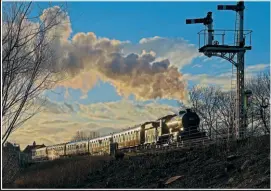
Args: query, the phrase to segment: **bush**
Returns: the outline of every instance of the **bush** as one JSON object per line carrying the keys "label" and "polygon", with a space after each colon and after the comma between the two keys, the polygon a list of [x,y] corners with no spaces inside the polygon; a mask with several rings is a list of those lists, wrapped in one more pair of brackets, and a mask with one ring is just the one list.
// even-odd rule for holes
{"label": "bush", "polygon": [[88,175],[91,171],[96,170],[103,166],[104,162],[112,159],[111,157],[105,156],[75,156],[75,157],[53,160],[55,161],[50,161],[34,164],[22,172],[19,178],[16,179],[15,183],[17,187],[24,188],[65,188],[80,187],[80,184],[85,181]]}
{"label": "bush", "polygon": [[12,187],[12,185],[14,181],[18,176],[20,171],[19,160],[19,153],[16,151],[10,150],[12,149],[3,148],[2,153],[2,179],[3,187]]}

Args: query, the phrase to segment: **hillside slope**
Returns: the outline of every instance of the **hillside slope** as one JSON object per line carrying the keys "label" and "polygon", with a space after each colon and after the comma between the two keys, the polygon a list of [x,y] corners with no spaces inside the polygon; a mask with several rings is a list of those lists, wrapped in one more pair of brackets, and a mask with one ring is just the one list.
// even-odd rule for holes
{"label": "hillside slope", "polygon": [[[170,151],[158,154],[147,154],[140,156],[127,157],[122,160],[114,160],[109,157],[93,157],[87,156],[70,159],[63,159],[50,162],[46,164],[39,164],[32,166],[25,170],[15,182],[15,187],[42,188],[270,188],[270,136],[264,136],[256,138],[252,138],[238,142],[231,143],[229,152],[228,153],[225,144],[215,145],[203,148],[195,148],[184,151]],[[170,184],[165,184],[168,179],[175,176],[182,176],[178,179]]]}
{"label": "hillside slope", "polygon": [[[153,154],[137,157],[132,157],[128,160],[118,161],[112,161],[99,171],[90,174],[86,182],[78,187],[93,188],[101,188],[105,187],[118,188],[155,188],[159,187],[178,188],[270,188],[270,136],[265,136],[259,138],[247,140],[237,143],[232,143],[230,153],[225,153],[226,150],[225,145],[215,146],[203,149],[196,149],[182,152],[178,151],[164,153],[159,155]],[[174,176],[183,176],[169,185],[165,185],[166,180]]]}

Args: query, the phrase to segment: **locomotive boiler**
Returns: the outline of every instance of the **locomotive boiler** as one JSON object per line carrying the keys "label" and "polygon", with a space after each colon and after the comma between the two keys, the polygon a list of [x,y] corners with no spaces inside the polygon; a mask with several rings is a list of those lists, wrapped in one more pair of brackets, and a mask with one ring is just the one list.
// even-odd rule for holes
{"label": "locomotive boiler", "polygon": [[165,132],[161,135],[163,136],[158,137],[158,143],[163,143],[167,142],[169,143],[173,142],[201,137],[206,135],[204,133],[202,134],[199,130],[200,119],[198,115],[190,109],[185,109],[187,110],[180,111],[178,114],[166,116],[157,120],[161,121],[160,122],[160,128]]}

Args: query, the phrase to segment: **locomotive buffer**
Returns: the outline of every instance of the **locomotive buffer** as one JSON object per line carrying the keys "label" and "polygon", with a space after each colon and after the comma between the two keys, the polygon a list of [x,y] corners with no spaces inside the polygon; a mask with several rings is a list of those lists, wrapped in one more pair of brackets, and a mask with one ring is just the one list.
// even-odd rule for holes
{"label": "locomotive buffer", "polygon": [[[214,32],[213,25],[212,12],[208,12],[207,16],[205,18],[191,19],[186,19],[186,24],[196,24],[200,23],[204,24],[207,28],[207,34],[206,30],[199,31],[199,52],[200,52],[209,57],[213,56],[217,56],[225,59],[232,63],[236,69],[236,83],[235,87],[236,95],[233,101],[235,102],[235,129],[230,128],[228,134],[228,138],[235,138],[237,139],[245,137],[246,126],[245,121],[244,98],[245,98],[244,87],[244,58],[246,50],[251,50],[251,46],[245,46],[245,37],[248,36],[250,37],[250,45],[251,43],[251,30],[244,30],[244,8],[245,10],[244,2],[240,1],[235,5],[218,5],[217,10],[231,10],[236,12],[236,26],[235,30],[216,30],[224,33],[220,34],[217,34],[222,36],[222,42],[220,46],[218,40],[214,40]],[[233,45],[228,45],[224,44],[224,39],[225,33],[230,31],[235,31],[235,41]],[[202,35],[202,31],[204,31],[204,42],[202,47],[200,37]],[[207,35],[207,43],[206,40],[206,33]]]}

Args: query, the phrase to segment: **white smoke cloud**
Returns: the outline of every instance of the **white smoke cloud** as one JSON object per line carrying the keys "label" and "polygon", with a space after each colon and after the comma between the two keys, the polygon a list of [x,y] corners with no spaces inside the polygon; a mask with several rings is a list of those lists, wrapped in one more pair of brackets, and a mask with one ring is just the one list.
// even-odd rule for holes
{"label": "white smoke cloud", "polygon": [[[46,18],[50,15],[56,15],[57,12],[59,17],[57,21],[63,21],[62,24],[56,27],[52,30],[50,35],[54,38],[52,45],[52,49],[55,55],[56,65],[55,67],[62,71],[61,74],[65,79],[57,85],[69,88],[80,89],[83,94],[82,98],[86,98],[87,92],[100,80],[111,83],[116,89],[119,95],[126,97],[133,94],[137,100],[145,100],[159,98],[163,98],[183,100],[187,100],[186,82],[178,70],[185,65],[191,63],[192,59],[199,55],[195,47],[181,38],[175,39],[171,39],[159,37],[141,39],[138,45],[133,45],[128,41],[122,42],[118,40],[98,37],[92,32],[84,33],[77,33],[69,40],[70,35],[72,31],[69,17],[66,13],[62,13],[58,7],[53,7],[44,11],[41,19]],[[49,16],[48,22],[51,20]]]}

